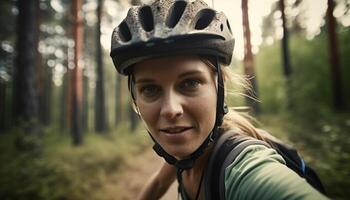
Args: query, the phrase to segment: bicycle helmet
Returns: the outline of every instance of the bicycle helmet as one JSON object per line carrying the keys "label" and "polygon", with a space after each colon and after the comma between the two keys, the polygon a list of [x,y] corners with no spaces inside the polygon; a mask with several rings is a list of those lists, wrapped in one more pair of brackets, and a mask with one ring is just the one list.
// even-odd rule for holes
{"label": "bicycle helmet", "polygon": [[206,3],[201,0],[189,1],[191,0],[157,0],[148,5],[134,6],[130,8],[126,17],[113,31],[111,45],[111,51],[110,55],[118,72],[129,77],[129,89],[132,90],[132,67],[134,64],[147,59],[180,54],[194,54],[207,56],[215,58],[214,64],[217,70],[218,80],[218,94],[216,120],[214,127],[200,147],[185,159],[179,160],[166,152],[150,134],[155,144],[153,149],[169,163],[176,166],[179,178],[182,171],[193,167],[195,161],[204,151],[218,136],[218,129],[222,122],[223,117],[227,112],[227,108],[224,102],[224,85],[220,68],[220,62],[226,65],[230,65],[234,44],[234,40],[229,23],[224,13],[216,11],[208,7]]}
{"label": "bicycle helmet", "polygon": [[111,50],[110,56],[112,57],[115,66],[119,73],[127,75],[129,67],[136,63],[146,59],[177,54],[184,54],[189,53],[203,55],[217,56],[223,64],[228,65],[231,61],[233,51],[234,41],[229,23],[224,13],[219,13],[209,7],[206,3],[201,0],[192,1],[184,0],[157,0],[149,5],[134,6],[130,8],[126,17],[114,30],[112,35]]}

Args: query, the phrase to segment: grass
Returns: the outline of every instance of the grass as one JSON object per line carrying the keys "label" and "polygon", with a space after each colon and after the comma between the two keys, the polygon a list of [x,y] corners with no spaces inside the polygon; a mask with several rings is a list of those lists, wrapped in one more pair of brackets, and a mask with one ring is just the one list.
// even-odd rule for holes
{"label": "grass", "polygon": [[72,146],[69,135],[63,135],[51,130],[46,130],[40,138],[32,139],[28,139],[26,143],[37,143],[36,147],[25,151],[20,151],[15,148],[16,139],[18,135],[21,135],[20,130],[15,130],[1,136],[0,148],[1,152],[7,152],[1,154],[0,160],[2,164],[0,168],[0,199],[104,199],[104,194],[99,192],[108,177],[114,175],[133,158],[133,156],[143,151],[146,147],[149,148],[150,143],[147,134],[140,134],[138,130],[134,133],[130,133],[126,127],[120,127],[108,134],[100,135],[93,133],[89,133],[85,136],[84,145],[77,147]]}

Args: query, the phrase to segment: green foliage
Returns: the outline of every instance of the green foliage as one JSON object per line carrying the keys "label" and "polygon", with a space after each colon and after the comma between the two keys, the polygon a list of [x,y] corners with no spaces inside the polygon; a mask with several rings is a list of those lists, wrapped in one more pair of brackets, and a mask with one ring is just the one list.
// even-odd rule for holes
{"label": "green foliage", "polygon": [[349,28],[342,28],[340,29],[339,40],[339,52],[341,57],[340,60],[341,68],[342,72],[342,76],[343,90],[345,94],[345,102],[347,102],[348,110],[350,107],[349,103],[350,101],[350,81],[349,77],[350,73],[350,55],[349,57],[350,49],[350,33]]}
{"label": "green foliage", "polygon": [[329,61],[328,63],[327,41],[324,35],[321,35],[310,41],[303,39],[295,38],[291,43],[291,51],[293,71],[292,78],[292,88],[290,96],[294,106],[295,112],[314,115],[316,113],[321,113],[323,108],[330,109],[332,106],[332,98],[330,68]]}
{"label": "green foliage", "polygon": [[281,58],[282,54],[280,49],[277,43],[272,46],[267,46],[262,48],[256,58],[256,70],[258,86],[259,97],[258,97],[261,102],[263,112],[276,112],[282,110],[286,106],[285,99],[286,99],[285,94],[286,93],[284,80],[281,63],[282,63]]}
{"label": "green foliage", "polygon": [[40,151],[21,151],[15,148],[16,136],[23,130],[17,130],[7,134],[1,135],[0,151],[6,153],[1,155],[0,160],[2,164],[0,168],[0,199],[85,199],[88,197],[92,199],[103,199],[103,195],[97,192],[102,185],[109,174],[117,172],[130,159],[145,148],[149,146],[149,141],[146,134],[131,134],[127,131],[127,127],[120,127],[112,132],[114,134],[98,135],[91,133],[85,136],[85,145],[77,147],[72,146],[68,135],[61,135],[53,131],[47,130],[43,136],[35,138],[29,138],[28,140],[40,140],[42,144]]}
{"label": "green foliage", "polygon": [[0,5],[0,11],[1,9],[0,16],[0,23],[1,27],[0,36],[1,41],[2,41],[14,38],[13,37],[13,33],[15,29],[15,20],[14,13],[12,9],[14,9],[14,5],[13,1],[9,0],[3,0],[1,4]]}
{"label": "green foliage", "polygon": [[[276,42],[274,45],[262,47],[256,59],[256,65],[260,98],[262,102],[262,107],[264,112],[272,113],[276,112],[285,111],[288,107],[288,102],[291,103],[291,111],[304,117],[312,117],[316,114],[325,115],[328,111],[333,109],[332,99],[331,80],[328,46],[328,37],[324,33],[311,40],[307,40],[300,35],[296,35],[290,38],[290,54],[292,70],[292,74],[290,80],[289,90],[285,89],[287,86],[286,81],[283,75],[280,46],[281,44]],[[350,39],[350,30],[344,30],[339,33],[339,43],[342,71],[343,89],[346,98],[344,102],[349,102],[350,92],[349,87],[350,83],[345,74],[350,74],[350,70],[346,66],[350,66],[350,60],[347,55],[350,54],[350,50],[347,44]]]}

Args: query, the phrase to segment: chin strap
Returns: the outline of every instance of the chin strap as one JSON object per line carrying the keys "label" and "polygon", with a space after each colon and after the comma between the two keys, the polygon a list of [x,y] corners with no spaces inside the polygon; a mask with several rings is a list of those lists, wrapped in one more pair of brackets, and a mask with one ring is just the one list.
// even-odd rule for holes
{"label": "chin strap", "polygon": [[186,159],[178,160],[174,157],[166,152],[154,139],[151,135],[149,132],[149,134],[155,143],[153,147],[154,151],[160,156],[164,158],[169,164],[173,165],[178,169],[183,170],[181,171],[189,169],[193,167],[195,161],[203,154],[205,149],[214,141],[216,140],[219,134],[218,133],[218,129],[216,126],[214,129],[204,141],[196,151],[195,151],[191,154]]}

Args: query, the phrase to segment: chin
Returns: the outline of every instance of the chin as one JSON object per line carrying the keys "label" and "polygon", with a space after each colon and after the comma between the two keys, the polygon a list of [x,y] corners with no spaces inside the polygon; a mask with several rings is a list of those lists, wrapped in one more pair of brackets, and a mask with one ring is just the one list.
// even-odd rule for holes
{"label": "chin", "polygon": [[168,153],[174,157],[179,160],[185,159],[186,158],[196,150],[197,149],[189,148],[189,145],[182,147],[179,145],[175,145],[171,147],[166,147],[165,149],[167,153]]}

